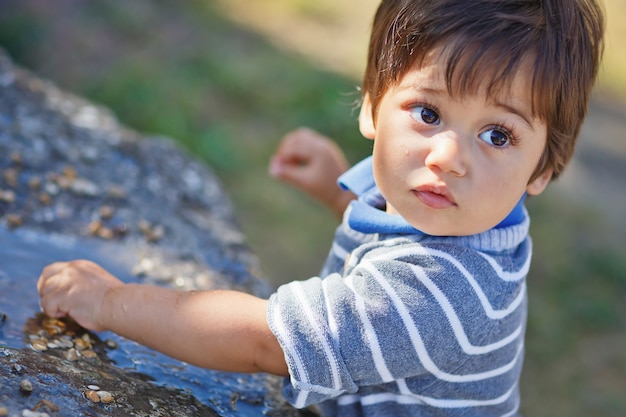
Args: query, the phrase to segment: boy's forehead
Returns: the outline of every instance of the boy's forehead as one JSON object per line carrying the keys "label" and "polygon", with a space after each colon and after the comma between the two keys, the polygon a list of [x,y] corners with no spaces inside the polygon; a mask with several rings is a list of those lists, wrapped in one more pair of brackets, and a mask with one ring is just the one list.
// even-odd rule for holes
{"label": "boy's forehead", "polygon": [[[398,81],[396,88],[401,90],[410,89],[427,90],[433,93],[446,94],[459,99],[468,96],[484,96],[489,102],[502,103],[512,102],[518,107],[525,107],[532,108],[533,93],[532,82],[532,63],[530,58],[524,59],[516,70],[505,76],[501,76],[497,63],[473,61],[470,54],[464,55],[458,65],[451,72],[450,58],[446,51],[439,47],[433,49],[425,54],[422,59],[417,59],[409,69]],[[470,64],[481,65],[480,71],[472,71],[471,76],[464,72]]]}

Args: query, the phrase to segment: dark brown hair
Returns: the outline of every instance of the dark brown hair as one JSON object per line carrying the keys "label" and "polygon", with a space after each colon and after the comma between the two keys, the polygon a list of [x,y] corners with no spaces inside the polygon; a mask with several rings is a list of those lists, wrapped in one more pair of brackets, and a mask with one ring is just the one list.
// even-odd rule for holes
{"label": "dark brown hair", "polygon": [[375,16],[369,48],[369,53],[362,92],[369,94],[375,117],[380,100],[388,89],[397,84],[414,65],[420,65],[428,52],[439,46],[447,58],[446,81],[450,94],[463,94],[473,92],[486,85],[488,95],[492,96],[508,87],[524,63],[531,62],[530,73],[533,115],[546,122],[548,132],[547,145],[531,181],[548,169],[553,169],[553,179],[559,175],[573,154],[575,142],[586,114],[592,87],[596,78],[603,49],[604,21],[602,10],[596,0],[383,0]]}

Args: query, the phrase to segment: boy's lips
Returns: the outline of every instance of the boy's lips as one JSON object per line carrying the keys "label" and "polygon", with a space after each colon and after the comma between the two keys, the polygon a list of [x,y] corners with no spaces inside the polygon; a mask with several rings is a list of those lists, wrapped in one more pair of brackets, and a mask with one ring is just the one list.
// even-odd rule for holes
{"label": "boy's lips", "polygon": [[455,206],[456,204],[447,187],[438,185],[424,185],[412,190],[415,196],[426,206],[435,209],[443,209]]}

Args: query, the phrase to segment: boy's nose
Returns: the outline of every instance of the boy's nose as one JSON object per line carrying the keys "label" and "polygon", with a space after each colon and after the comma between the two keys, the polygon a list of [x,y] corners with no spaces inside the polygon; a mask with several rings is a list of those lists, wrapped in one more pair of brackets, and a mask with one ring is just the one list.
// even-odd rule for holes
{"label": "boy's nose", "polygon": [[425,165],[432,169],[437,168],[444,172],[453,174],[456,176],[461,176],[465,175],[467,169],[465,152],[463,148],[463,137],[452,131],[446,131],[430,137],[431,145],[425,160]]}

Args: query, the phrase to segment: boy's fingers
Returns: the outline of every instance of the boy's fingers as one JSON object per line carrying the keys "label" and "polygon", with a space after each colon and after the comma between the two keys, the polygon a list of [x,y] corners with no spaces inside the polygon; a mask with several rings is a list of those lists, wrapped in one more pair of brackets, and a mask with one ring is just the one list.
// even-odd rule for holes
{"label": "boy's fingers", "polygon": [[50,317],[55,317],[59,318],[67,315],[67,312],[63,311],[57,300],[57,297],[54,296],[54,294],[45,294],[41,297],[39,305],[41,309],[44,313]]}
{"label": "boy's fingers", "polygon": [[37,289],[39,294],[41,294],[45,281],[51,277],[57,274],[61,271],[66,267],[67,263],[63,262],[57,262],[44,267],[38,280],[37,285]]}
{"label": "boy's fingers", "polygon": [[68,263],[69,262],[57,262],[48,265],[43,269],[40,277],[43,278],[47,278],[60,272],[67,267]]}

